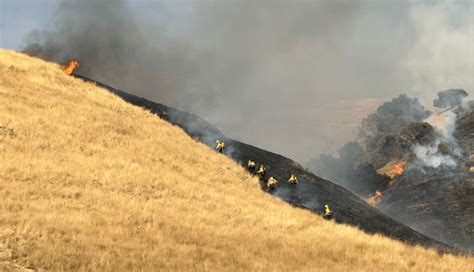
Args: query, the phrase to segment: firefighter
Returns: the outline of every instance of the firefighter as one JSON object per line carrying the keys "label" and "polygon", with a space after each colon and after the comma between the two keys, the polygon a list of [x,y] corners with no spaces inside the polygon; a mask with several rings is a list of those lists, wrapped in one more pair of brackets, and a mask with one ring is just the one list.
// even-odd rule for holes
{"label": "firefighter", "polygon": [[248,164],[247,166],[249,171],[253,174],[255,171],[255,169],[256,165],[254,161],[250,160],[248,160]]}
{"label": "firefighter", "polygon": [[329,206],[330,205],[325,204],[324,207],[324,211],[323,218],[328,220],[332,219],[333,215],[333,213]]}
{"label": "firefighter", "polygon": [[259,170],[258,169],[257,173],[262,180],[264,179],[266,174],[266,170],[263,164],[261,164]]}
{"label": "firefighter", "polygon": [[289,179],[288,182],[292,185],[296,185],[298,182],[297,177],[293,174],[291,174]]}
{"label": "firefighter", "polygon": [[276,185],[278,182],[275,178],[271,177],[267,180],[267,186],[268,190],[273,190]]}
{"label": "firefighter", "polygon": [[225,143],[222,141],[217,140],[216,143],[216,147],[215,147],[218,152],[222,153],[225,146]]}

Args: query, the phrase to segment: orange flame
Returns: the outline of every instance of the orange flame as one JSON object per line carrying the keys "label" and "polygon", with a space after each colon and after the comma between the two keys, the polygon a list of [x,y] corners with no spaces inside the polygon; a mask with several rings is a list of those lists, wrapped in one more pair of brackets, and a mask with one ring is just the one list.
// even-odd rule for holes
{"label": "orange flame", "polygon": [[392,176],[397,176],[403,174],[404,170],[405,162],[401,162],[397,164],[391,169],[393,170],[389,171],[394,175]]}
{"label": "orange flame", "polygon": [[393,160],[395,161],[391,161],[388,163],[383,167],[377,170],[378,174],[385,175],[389,177],[393,180],[396,177],[403,174],[406,162],[401,160]]}
{"label": "orange flame", "polygon": [[71,75],[73,72],[75,68],[79,67],[79,65],[77,61],[75,60],[69,60],[67,64],[64,69],[64,71],[67,75]]}
{"label": "orange flame", "polygon": [[378,202],[379,202],[383,195],[383,193],[377,190],[374,194],[368,197],[367,200],[368,204],[372,206],[373,207],[375,207]]}

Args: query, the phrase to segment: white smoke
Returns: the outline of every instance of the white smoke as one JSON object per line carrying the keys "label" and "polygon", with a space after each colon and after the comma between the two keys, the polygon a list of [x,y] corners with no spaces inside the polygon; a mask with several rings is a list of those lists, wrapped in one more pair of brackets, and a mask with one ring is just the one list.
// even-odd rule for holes
{"label": "white smoke", "polygon": [[449,110],[436,114],[434,114],[427,118],[425,121],[432,125],[435,130],[439,135],[442,141],[447,142],[454,142],[454,136],[456,120],[456,115],[451,108]]}
{"label": "white smoke", "polygon": [[435,141],[434,145],[420,145],[418,144],[413,147],[413,151],[416,156],[416,160],[412,165],[419,165],[427,167],[436,168],[442,165],[450,167],[455,167],[457,164],[451,155],[446,155],[439,153],[438,148],[439,141]]}
{"label": "white smoke", "polygon": [[[413,151],[416,157],[416,159],[413,164],[428,167],[436,168],[440,166],[456,167],[457,163],[455,157],[457,156],[461,156],[461,151],[454,135],[456,127],[456,122],[457,116],[453,108],[442,111],[439,113],[434,113],[424,121],[430,124],[434,128],[436,135],[436,139],[431,143],[427,145],[423,145],[417,144],[412,147]],[[447,155],[439,149],[442,144],[448,148]]]}

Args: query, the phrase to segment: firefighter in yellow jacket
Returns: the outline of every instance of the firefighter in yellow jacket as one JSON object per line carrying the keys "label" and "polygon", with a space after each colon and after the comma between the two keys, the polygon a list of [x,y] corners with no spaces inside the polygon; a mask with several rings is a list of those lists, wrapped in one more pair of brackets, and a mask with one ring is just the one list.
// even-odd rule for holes
{"label": "firefighter in yellow jacket", "polygon": [[266,169],[263,164],[261,164],[259,170],[258,169],[257,173],[261,179],[264,179],[266,174]]}
{"label": "firefighter in yellow jacket", "polygon": [[216,147],[215,147],[218,152],[222,153],[225,146],[225,143],[222,141],[217,140],[216,143]]}
{"label": "firefighter in yellow jacket", "polygon": [[299,182],[298,181],[297,177],[293,174],[291,174],[289,179],[288,181],[291,185],[295,185]]}
{"label": "firefighter in yellow jacket", "polygon": [[278,182],[278,180],[274,179],[276,178],[270,177],[267,181],[267,186],[268,190],[273,190],[276,185]]}
{"label": "firefighter in yellow jacket", "polygon": [[251,160],[248,160],[248,164],[247,166],[249,171],[253,174],[255,170],[256,166],[255,162]]}
{"label": "firefighter in yellow jacket", "polygon": [[333,213],[329,206],[330,205],[325,204],[324,207],[324,211],[323,218],[327,219],[329,219],[327,220],[332,219],[333,215]]}

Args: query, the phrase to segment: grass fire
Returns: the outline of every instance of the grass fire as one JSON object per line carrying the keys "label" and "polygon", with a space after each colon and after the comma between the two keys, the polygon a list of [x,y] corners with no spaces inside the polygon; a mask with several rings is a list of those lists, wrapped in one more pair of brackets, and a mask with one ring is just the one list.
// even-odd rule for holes
{"label": "grass fire", "polygon": [[404,171],[404,168],[406,163],[407,162],[398,160],[394,160],[392,161],[391,161],[381,168],[377,170],[377,173],[388,176],[392,181],[396,179],[396,177],[402,175]]}
{"label": "grass fire", "polygon": [[75,60],[69,60],[63,70],[67,75],[71,75],[78,66],[79,68],[79,63]]}
{"label": "grass fire", "polygon": [[472,54],[474,1],[332,1],[280,1],[56,0],[52,1],[3,1],[1,5],[0,42],[0,263],[0,271],[469,271],[474,268],[474,88]]}

